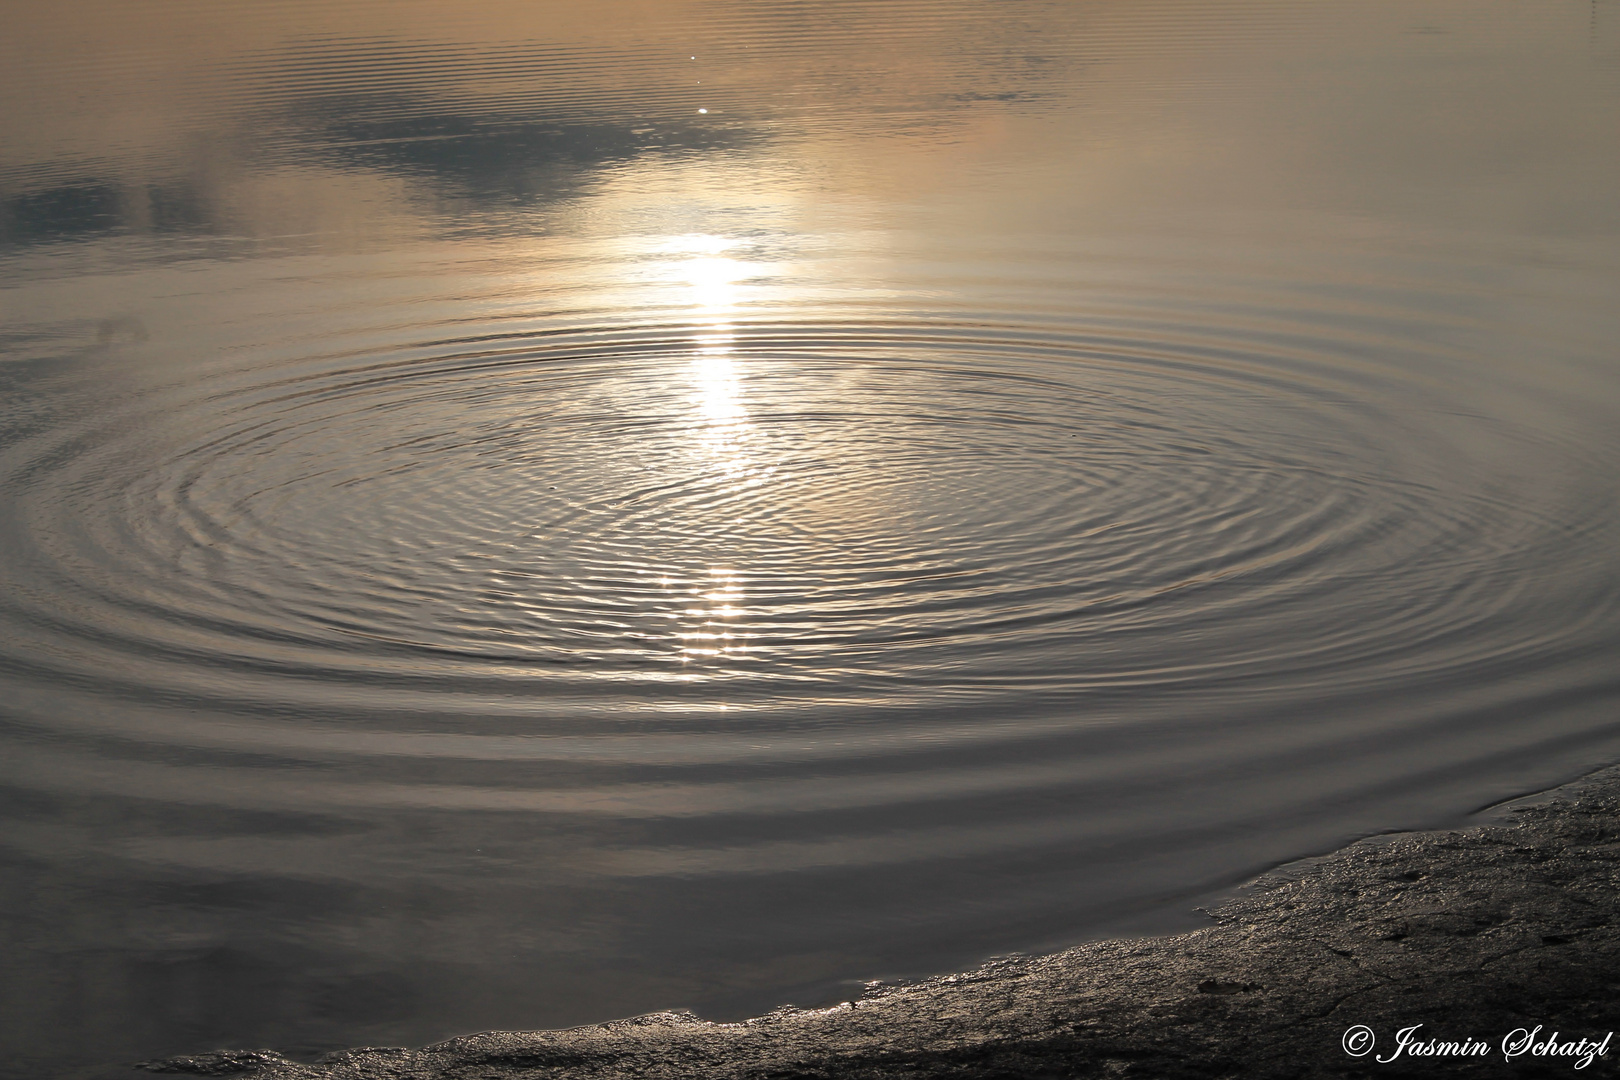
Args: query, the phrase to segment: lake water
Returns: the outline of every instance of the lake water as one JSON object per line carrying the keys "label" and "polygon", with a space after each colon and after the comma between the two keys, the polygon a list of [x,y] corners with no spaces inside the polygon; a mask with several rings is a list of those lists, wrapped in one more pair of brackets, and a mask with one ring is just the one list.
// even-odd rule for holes
{"label": "lake water", "polygon": [[1434,825],[1620,758],[1620,2],[1065,0],[254,3],[82,0],[9,5],[0,54],[0,1033],[8,1076],[97,1075],[122,1061],[231,1045],[301,1054],[355,1044],[416,1044],[476,1029],[558,1027],[677,1006],[717,1019],[850,997],[864,980],[941,972],[1001,952],[1197,925],[1193,907],[1263,868],[1380,830]]}

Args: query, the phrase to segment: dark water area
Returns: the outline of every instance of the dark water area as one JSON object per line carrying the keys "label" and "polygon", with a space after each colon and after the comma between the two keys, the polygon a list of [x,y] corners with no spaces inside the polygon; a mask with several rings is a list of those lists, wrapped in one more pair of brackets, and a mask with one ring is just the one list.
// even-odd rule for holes
{"label": "dark water area", "polygon": [[863,980],[937,973],[1002,952],[1195,925],[1194,905],[1266,867],[1383,830],[1431,826],[1620,759],[1620,2],[1052,2],[270,3],[78,0],[7,5],[0,45],[0,1032],[5,1076],[95,1076],[123,1061],[237,1045],[311,1054],[346,1045],[417,1044],[478,1029],[559,1027],[678,1006],[718,1019],[850,997]]}

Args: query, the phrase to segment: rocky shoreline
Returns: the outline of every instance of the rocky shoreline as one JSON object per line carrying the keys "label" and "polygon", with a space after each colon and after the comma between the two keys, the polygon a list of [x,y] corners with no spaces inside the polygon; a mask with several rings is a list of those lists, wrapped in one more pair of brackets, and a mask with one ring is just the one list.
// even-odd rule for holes
{"label": "rocky shoreline", "polygon": [[[222,1052],[143,1063],[150,1072],[279,1080],[610,1080],[638,1078],[886,1080],[890,1078],[1206,1077],[1589,1076],[1612,1074],[1620,1064],[1620,1006],[1620,767],[1512,807],[1511,823],[1375,838],[1268,875],[1214,912],[1210,928],[1170,937],[1096,942],[1047,956],[1002,959],[972,972],[901,985],[871,985],[860,999],[820,1010],[781,1009],[742,1023],[710,1023],[686,1013],[663,1013],[558,1032],[484,1032],[420,1049],[358,1048],[302,1064],[268,1051]],[[1401,1053],[1399,1031],[1418,1025]]]}

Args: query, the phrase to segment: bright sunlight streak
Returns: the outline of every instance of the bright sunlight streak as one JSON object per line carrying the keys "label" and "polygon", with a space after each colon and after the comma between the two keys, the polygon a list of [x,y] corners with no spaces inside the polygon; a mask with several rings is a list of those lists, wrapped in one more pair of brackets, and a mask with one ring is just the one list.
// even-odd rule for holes
{"label": "bright sunlight streak", "polygon": [[[686,286],[697,328],[691,339],[692,351],[686,372],[690,388],[688,398],[695,412],[691,448],[704,464],[719,503],[726,504],[749,489],[767,482],[772,470],[758,459],[758,432],[749,419],[735,347],[737,335],[732,321],[739,301],[740,283],[750,276],[750,264],[727,254],[736,242],[720,236],[694,234],[670,238],[664,247],[674,280]],[[736,569],[710,567],[694,575],[682,629],[677,634],[684,662],[749,652],[746,634],[737,621],[746,614],[742,573]]]}

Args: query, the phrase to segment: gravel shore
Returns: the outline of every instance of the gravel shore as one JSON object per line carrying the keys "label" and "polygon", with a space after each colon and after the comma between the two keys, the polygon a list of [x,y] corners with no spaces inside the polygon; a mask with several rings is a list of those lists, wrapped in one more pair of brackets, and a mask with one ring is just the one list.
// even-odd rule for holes
{"label": "gravel shore", "polygon": [[[1210,928],[1170,937],[1097,942],[1051,955],[998,960],[972,972],[901,985],[873,985],[857,1000],[820,1010],[783,1009],[740,1023],[710,1023],[686,1013],[662,1013],[567,1031],[479,1033],[421,1049],[359,1048],[301,1064],[267,1051],[231,1051],[144,1063],[151,1072],[277,1080],[528,1080],[877,1078],[1241,1077],[1602,1076],[1620,1066],[1620,1007],[1620,767],[1512,807],[1510,823],[1378,838],[1270,874],[1216,911]],[[1398,1032],[1417,1025],[1403,1050]]]}

